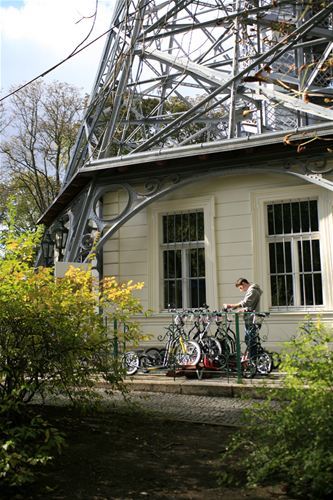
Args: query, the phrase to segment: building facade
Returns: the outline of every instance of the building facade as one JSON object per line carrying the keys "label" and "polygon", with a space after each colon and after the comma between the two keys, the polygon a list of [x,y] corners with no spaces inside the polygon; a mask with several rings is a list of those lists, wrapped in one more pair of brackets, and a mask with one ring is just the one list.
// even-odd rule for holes
{"label": "building facade", "polygon": [[[152,336],[148,343],[154,343],[170,319],[168,307],[197,308],[207,304],[211,310],[220,310],[224,303],[240,301],[240,293],[234,285],[237,278],[244,277],[259,284],[263,290],[260,309],[271,313],[267,321],[268,343],[277,348],[292,336],[306,315],[321,316],[324,322],[333,323],[333,191],[281,174],[240,174],[217,177],[192,183],[175,191],[145,208],[122,226],[116,234],[105,244],[103,252],[103,275],[115,275],[121,282],[130,279],[144,282],[145,286],[140,295],[144,308],[152,311],[151,317],[143,321],[143,330]],[[104,196],[104,212],[106,217],[113,216],[122,210],[126,202],[125,193],[121,191]]]}

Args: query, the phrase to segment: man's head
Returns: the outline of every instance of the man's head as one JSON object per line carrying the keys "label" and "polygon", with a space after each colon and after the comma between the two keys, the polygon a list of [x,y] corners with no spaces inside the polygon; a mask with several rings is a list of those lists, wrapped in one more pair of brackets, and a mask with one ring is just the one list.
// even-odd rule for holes
{"label": "man's head", "polygon": [[240,278],[236,281],[235,286],[242,292],[246,292],[250,286],[250,284],[247,279],[243,278]]}

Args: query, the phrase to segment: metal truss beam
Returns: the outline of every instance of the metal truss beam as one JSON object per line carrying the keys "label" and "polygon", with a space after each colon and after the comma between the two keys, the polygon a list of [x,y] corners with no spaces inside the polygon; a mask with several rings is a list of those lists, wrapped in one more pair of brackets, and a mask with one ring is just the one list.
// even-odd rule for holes
{"label": "metal truss beam", "polygon": [[[81,168],[92,160],[105,157],[111,158],[132,154],[139,151],[176,147],[180,144],[213,141],[220,137],[230,138],[233,134],[228,128],[235,128],[235,138],[248,135],[247,120],[239,114],[234,124],[231,118],[244,101],[248,102],[253,113],[252,124],[253,133],[270,132],[310,123],[313,116],[320,120],[330,119],[330,106],[325,103],[325,97],[329,96],[329,82],[332,77],[331,52],[333,3],[326,0],[311,9],[306,1],[300,0],[269,2],[265,0],[239,0],[238,4],[229,0],[184,1],[140,0],[130,2],[119,0],[116,5],[110,31],[87,110],[69,168],[66,183]],[[306,90],[311,95],[306,107],[287,98],[288,88],[279,94],[276,89],[267,89],[269,84],[262,81],[252,87],[244,85],[243,78],[271,66],[270,71],[278,74],[283,85],[292,86],[289,97],[293,98]],[[198,64],[206,71],[213,67],[229,84],[210,87],[210,81],[180,65],[177,72],[175,62],[167,64],[167,60],[176,62],[180,55],[188,62],[188,66]],[[190,128],[200,128],[199,118],[204,114],[207,119],[214,112],[217,116],[221,111],[221,104],[228,116],[222,116],[219,129],[213,124],[200,134],[195,130],[191,138]],[[258,86],[266,88],[265,103],[255,103]],[[172,104],[177,107],[177,102],[173,99],[187,103],[180,116],[171,109]],[[151,54],[159,52],[164,56],[157,59],[160,65],[150,65]],[[311,76],[304,85],[302,71],[308,64]],[[175,127],[182,127],[187,137],[175,138]],[[167,111],[172,120],[162,126],[160,117]],[[237,46],[231,43],[231,35],[237,29],[239,39]],[[237,56],[239,71],[232,70],[236,47],[239,52]],[[312,103],[312,87],[322,89]],[[151,107],[148,99],[156,99],[156,106]],[[231,87],[237,89],[232,98],[230,91]],[[286,111],[275,106],[278,101]],[[154,87],[149,89],[149,81],[154,82]],[[222,92],[227,92],[227,97],[219,97]],[[133,120],[142,120],[140,127]],[[196,88],[197,95],[190,91]],[[318,102],[319,94],[323,98]]]}
{"label": "metal truss beam", "polygon": [[[333,110],[324,108],[315,104],[308,102],[304,102],[302,94],[300,92],[300,99],[266,86],[244,82],[243,87],[250,90],[254,90],[255,94],[252,93],[249,97],[255,100],[262,99],[261,95],[280,103],[287,108],[296,109],[305,113],[329,120],[333,120]],[[177,58],[171,57],[156,50],[152,52],[145,52],[146,56],[156,60],[165,62],[172,66],[185,71],[189,74],[192,74],[203,80],[226,90],[234,84],[237,79],[238,73],[235,73],[232,78],[228,81],[224,79],[220,72],[204,66]],[[261,80],[274,82],[281,86],[281,82],[277,80],[272,80],[269,75]],[[242,97],[247,100],[245,92]],[[330,50],[333,48],[333,44],[330,44]]]}
{"label": "metal truss beam", "polygon": [[[99,252],[107,239],[132,216],[150,203],[183,185],[216,175],[241,174],[245,172],[277,172],[292,175],[332,191],[331,172],[311,170],[309,163],[328,159],[324,145],[299,163],[297,155],[286,154],[282,145],[285,137],[293,137],[291,142],[316,141],[322,135],[332,134],[333,64],[333,1],[311,2],[300,0],[117,0],[111,22],[110,29],[87,108],[73,152],[62,191],[41,221],[46,221],[53,236],[60,226],[69,231],[68,243],[58,257],[64,260],[85,260],[91,252],[90,244],[99,238],[97,248]],[[128,200],[126,208],[115,220],[105,221],[100,213],[104,194],[120,189],[124,192]],[[230,152],[243,151],[248,147],[253,148],[254,163],[250,165],[234,160]],[[266,154],[272,161],[268,168],[260,154],[270,144],[277,155]],[[206,155],[212,163],[205,169],[198,159]],[[148,179],[156,180],[142,192],[137,188]],[[168,161],[168,176],[162,171],[161,162]],[[223,166],[216,166],[215,155],[223,159]],[[177,168],[169,170],[172,158]],[[286,168],[287,157],[291,166]]]}

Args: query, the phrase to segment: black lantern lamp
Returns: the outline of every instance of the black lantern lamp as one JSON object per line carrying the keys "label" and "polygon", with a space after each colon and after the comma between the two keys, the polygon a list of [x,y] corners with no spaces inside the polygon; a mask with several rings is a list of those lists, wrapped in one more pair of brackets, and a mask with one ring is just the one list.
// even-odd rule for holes
{"label": "black lantern lamp", "polygon": [[44,237],[41,243],[42,249],[43,258],[44,260],[45,266],[49,266],[52,263],[54,254],[54,241],[53,241],[49,232],[47,232],[44,236]]}
{"label": "black lantern lamp", "polygon": [[68,229],[64,224],[63,222],[56,227],[55,234],[55,246],[59,253],[59,256],[63,256],[63,250],[65,249],[68,237],[69,230]]}

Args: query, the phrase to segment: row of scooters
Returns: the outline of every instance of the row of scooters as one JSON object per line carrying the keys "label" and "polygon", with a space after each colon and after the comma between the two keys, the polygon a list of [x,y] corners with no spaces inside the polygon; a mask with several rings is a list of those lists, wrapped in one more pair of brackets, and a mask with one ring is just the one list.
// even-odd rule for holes
{"label": "row of scooters", "polygon": [[[278,367],[280,361],[278,353],[269,352],[262,347],[259,334],[262,322],[267,315],[264,313],[253,317],[253,324],[254,334],[252,338],[256,344],[251,347],[252,356],[250,358],[248,348],[242,353],[237,352],[235,333],[230,327],[231,319],[222,314],[211,313],[201,310],[195,316],[194,327],[190,328],[191,335],[183,329],[188,315],[187,311],[177,312],[173,319],[172,324],[167,327],[165,337],[168,337],[164,348],[151,347],[140,353],[135,351],[129,351],[123,354],[124,365],[127,375],[133,375],[138,371],[145,373],[160,369],[171,368],[191,369],[195,368],[199,376],[204,371],[216,372],[222,374],[234,372],[241,372],[244,377],[252,377],[257,373],[265,376]],[[213,318],[217,325],[217,329],[214,336],[208,333]],[[224,316],[225,321],[221,321]]]}

